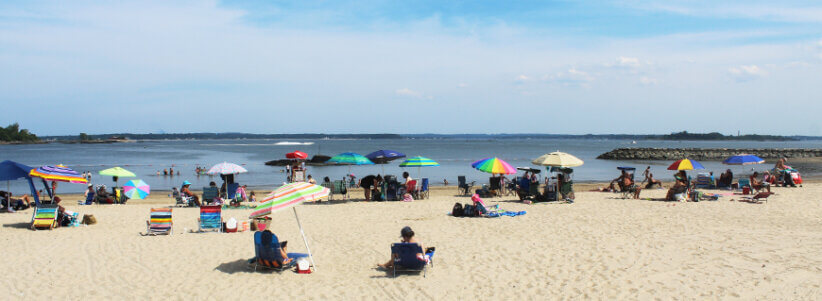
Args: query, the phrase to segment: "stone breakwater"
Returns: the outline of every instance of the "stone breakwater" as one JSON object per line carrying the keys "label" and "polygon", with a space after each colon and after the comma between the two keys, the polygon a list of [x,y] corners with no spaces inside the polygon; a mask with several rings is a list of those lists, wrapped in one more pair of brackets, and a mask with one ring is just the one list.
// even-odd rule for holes
{"label": "stone breakwater", "polygon": [[764,159],[775,159],[783,157],[792,158],[803,158],[822,157],[822,149],[756,149],[748,148],[744,149],[724,148],[618,148],[598,156],[597,159],[616,160],[675,160],[685,158],[689,158],[697,160],[716,161],[720,161],[737,154],[751,154],[756,155]]}

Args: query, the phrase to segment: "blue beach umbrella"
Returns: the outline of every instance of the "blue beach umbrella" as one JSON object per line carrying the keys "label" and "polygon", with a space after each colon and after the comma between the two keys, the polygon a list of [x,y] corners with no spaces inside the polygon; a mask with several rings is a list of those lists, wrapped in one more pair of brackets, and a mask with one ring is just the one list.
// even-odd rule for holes
{"label": "blue beach umbrella", "polygon": [[732,156],[723,161],[723,164],[732,165],[744,165],[759,164],[764,163],[765,160],[755,155],[747,154],[741,154],[739,155]]}
{"label": "blue beach umbrella", "polygon": [[[406,157],[406,155],[400,152],[395,151],[391,150],[377,150],[377,151],[367,154],[366,157],[375,163],[379,164],[383,164],[393,160]],[[384,166],[381,166],[383,175],[385,174],[384,170]]]}

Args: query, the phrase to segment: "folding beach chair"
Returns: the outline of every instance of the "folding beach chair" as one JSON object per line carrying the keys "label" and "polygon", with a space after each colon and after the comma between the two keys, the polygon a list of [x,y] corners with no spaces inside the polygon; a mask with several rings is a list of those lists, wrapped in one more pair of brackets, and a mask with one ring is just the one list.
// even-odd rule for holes
{"label": "folding beach chair", "polygon": [[740,190],[744,190],[744,187],[748,187],[752,193],[752,188],[749,179],[739,179],[738,182],[738,189]]}
{"label": "folding beach chair", "polygon": [[95,199],[96,192],[92,192],[90,193],[88,193],[86,198],[84,202],[82,201],[78,202],[79,205],[92,205]]}
{"label": "folding beach chair", "polygon": [[407,182],[403,188],[403,194],[408,193],[412,195],[414,199],[418,199],[417,190],[417,180],[410,180],[412,181],[407,181]]}
{"label": "folding beach chair", "polygon": [[151,208],[150,213],[150,218],[146,221],[147,225],[147,231],[144,235],[156,235],[163,234],[168,235],[173,233],[172,208]]}
{"label": "folding beach chair", "polygon": [[47,229],[51,230],[56,226],[56,222],[58,214],[58,208],[57,204],[41,204],[35,208],[32,218],[31,230],[43,229]]}
{"label": "folding beach chair", "polygon": [[236,194],[237,190],[239,187],[239,183],[231,183],[227,185],[226,198],[226,200],[232,200],[236,198]]}
{"label": "folding beach chair", "polygon": [[[258,267],[266,268],[277,271],[282,271],[293,267],[296,262],[295,259],[308,256],[307,254],[297,253],[288,253],[287,256],[292,259],[288,264],[282,264],[286,259],[282,257],[281,250],[281,244],[278,240],[278,237],[270,231],[257,231],[254,235],[255,257],[250,261],[254,263],[254,270],[256,271]],[[270,236],[270,242],[266,245],[263,244],[263,238]]]}
{"label": "folding beach chair", "polygon": [[697,175],[697,177],[695,187],[698,188],[710,189],[715,188],[713,178],[710,174],[706,173],[701,173]]}
{"label": "folding beach chair", "polygon": [[222,232],[222,221],[221,213],[222,205],[212,205],[210,206],[200,206],[200,218],[198,218],[199,231],[203,233],[203,230],[215,230],[218,232]]}
{"label": "folding beach chair", "polygon": [[347,199],[348,197],[348,193],[347,186],[345,182],[346,181],[338,180],[334,180],[332,184],[332,188],[331,195],[340,195],[343,200]]}
{"label": "folding beach chair", "polygon": [[190,199],[191,198],[182,196],[182,194],[175,188],[172,193],[172,197],[174,198],[176,202],[175,206],[180,207],[187,207],[191,205]]}
{"label": "folding beach chair", "polygon": [[471,189],[475,183],[474,181],[470,182],[470,185],[467,181],[465,176],[458,176],[458,188],[460,192],[460,194],[465,195],[469,194],[469,193]]}
{"label": "folding beach chair", "polygon": [[215,202],[216,199],[219,198],[219,189],[220,188],[208,186],[210,187],[203,187],[202,200],[203,204],[209,204]]}
{"label": "folding beach chair", "polygon": [[[429,262],[430,261],[433,267],[433,251],[427,254],[424,253],[420,245],[416,243],[395,243],[391,245],[391,250],[393,258],[393,267],[392,269],[393,277],[396,277],[397,272],[422,272],[424,277],[426,276],[426,269]],[[422,258],[418,255],[418,254],[422,254]]]}
{"label": "folding beach chair", "polygon": [[502,196],[502,192],[501,177],[490,177],[489,180],[489,190],[495,191],[496,192],[495,196]]}
{"label": "folding beach chair", "polygon": [[421,184],[417,194],[420,199],[424,199],[429,197],[429,179],[427,178],[422,178],[421,180]]}

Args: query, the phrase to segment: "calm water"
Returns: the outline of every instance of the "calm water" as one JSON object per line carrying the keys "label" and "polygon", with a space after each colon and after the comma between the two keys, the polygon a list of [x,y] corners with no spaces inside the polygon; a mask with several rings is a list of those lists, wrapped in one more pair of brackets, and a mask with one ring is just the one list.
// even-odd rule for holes
{"label": "calm water", "polygon": [[[284,154],[296,150],[307,152],[311,156],[316,154],[333,155],[348,151],[366,154],[379,149],[389,149],[402,152],[409,156],[421,155],[439,162],[441,167],[407,168],[415,179],[419,173],[437,183],[446,178],[454,184],[458,175],[465,175],[471,180],[485,183],[490,175],[470,168],[472,161],[491,156],[500,157],[514,166],[532,166],[529,161],[543,154],[558,150],[570,153],[585,161],[585,165],[575,169],[574,180],[579,181],[594,181],[611,179],[617,176],[616,166],[630,165],[640,169],[649,164],[656,176],[664,180],[672,180],[672,172],[664,170],[671,162],[650,161],[646,162],[623,162],[594,159],[600,154],[618,147],[720,147],[741,148],[745,147],[766,148],[822,148],[822,141],[776,142],[694,142],[639,141],[633,145],[624,140],[530,139],[513,140],[413,139],[381,140],[302,140],[296,141],[243,139],[245,140],[230,140],[143,141],[134,143],[96,144],[0,145],[0,160],[12,160],[35,167],[47,164],[63,164],[80,172],[93,171],[92,183],[112,185],[111,178],[97,175],[97,171],[118,165],[132,171],[155,189],[168,190],[186,180],[191,181],[194,187],[206,186],[212,180],[219,182],[219,177],[194,176],[194,168],[198,165],[207,167],[225,161],[244,165],[250,172],[238,176],[237,181],[255,188],[270,189],[284,183],[285,176],[280,167],[264,166],[265,161],[284,158]],[[325,175],[338,180],[350,171],[359,177],[369,174],[385,173],[398,175],[407,169],[398,168],[399,160],[385,165],[310,167],[308,172],[320,181]],[[85,186],[78,184],[61,183],[57,192],[81,192]],[[157,176],[156,172],[172,166],[181,172],[180,176],[169,177]],[[11,186],[17,195],[28,191],[25,181],[12,181]],[[729,167],[718,162],[702,162],[708,170],[719,171]],[[751,167],[733,166],[734,173],[749,172]],[[769,164],[753,167],[760,170],[773,167]],[[307,143],[303,145],[283,145],[285,142]],[[129,179],[120,179],[121,185]]]}

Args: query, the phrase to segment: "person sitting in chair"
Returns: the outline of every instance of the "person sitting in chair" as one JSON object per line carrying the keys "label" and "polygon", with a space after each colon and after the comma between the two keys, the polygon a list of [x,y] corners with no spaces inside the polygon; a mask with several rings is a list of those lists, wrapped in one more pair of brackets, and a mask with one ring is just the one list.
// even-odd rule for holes
{"label": "person sitting in chair", "polygon": [[617,184],[619,187],[619,191],[621,192],[625,192],[627,188],[631,186],[633,182],[630,175],[626,170],[622,170],[620,176],[614,179],[609,183],[609,187],[611,191],[615,191],[616,189],[613,184]]}
{"label": "person sitting in chair", "polygon": [[[415,233],[409,226],[405,226],[401,231],[401,243],[415,243],[421,246],[421,250],[425,250],[421,242],[420,242],[414,237]],[[387,270],[393,268],[394,260],[396,254],[392,254],[391,259],[384,264],[378,264],[378,267],[382,268]],[[427,261],[425,254],[418,253],[417,256],[423,258]]]}
{"label": "person sitting in chair", "polygon": [[653,173],[649,173],[648,176],[648,182],[645,187],[647,189],[649,189],[653,187],[654,184],[659,185],[660,189],[662,186],[663,188],[662,181],[653,177]]}
{"label": "person sitting in chair", "polygon": [[183,197],[189,198],[190,202],[198,207],[202,206],[201,205],[199,201],[199,199],[196,194],[193,193],[190,189],[190,187],[191,183],[187,181],[184,181],[180,190],[180,194],[181,193]]}
{"label": "person sitting in chair", "polygon": [[752,188],[758,191],[765,189],[769,192],[770,192],[770,184],[759,180],[758,178],[759,174],[758,172],[754,172],[750,177],[750,184]]}
{"label": "person sitting in chair", "polygon": [[717,187],[720,188],[730,187],[733,181],[733,174],[731,170],[727,169],[726,171],[722,173],[717,181]]}
{"label": "person sitting in chair", "polygon": [[689,185],[685,171],[681,170],[675,176],[675,180],[674,186],[671,187],[667,193],[666,200],[675,201],[674,195],[687,192]]}

